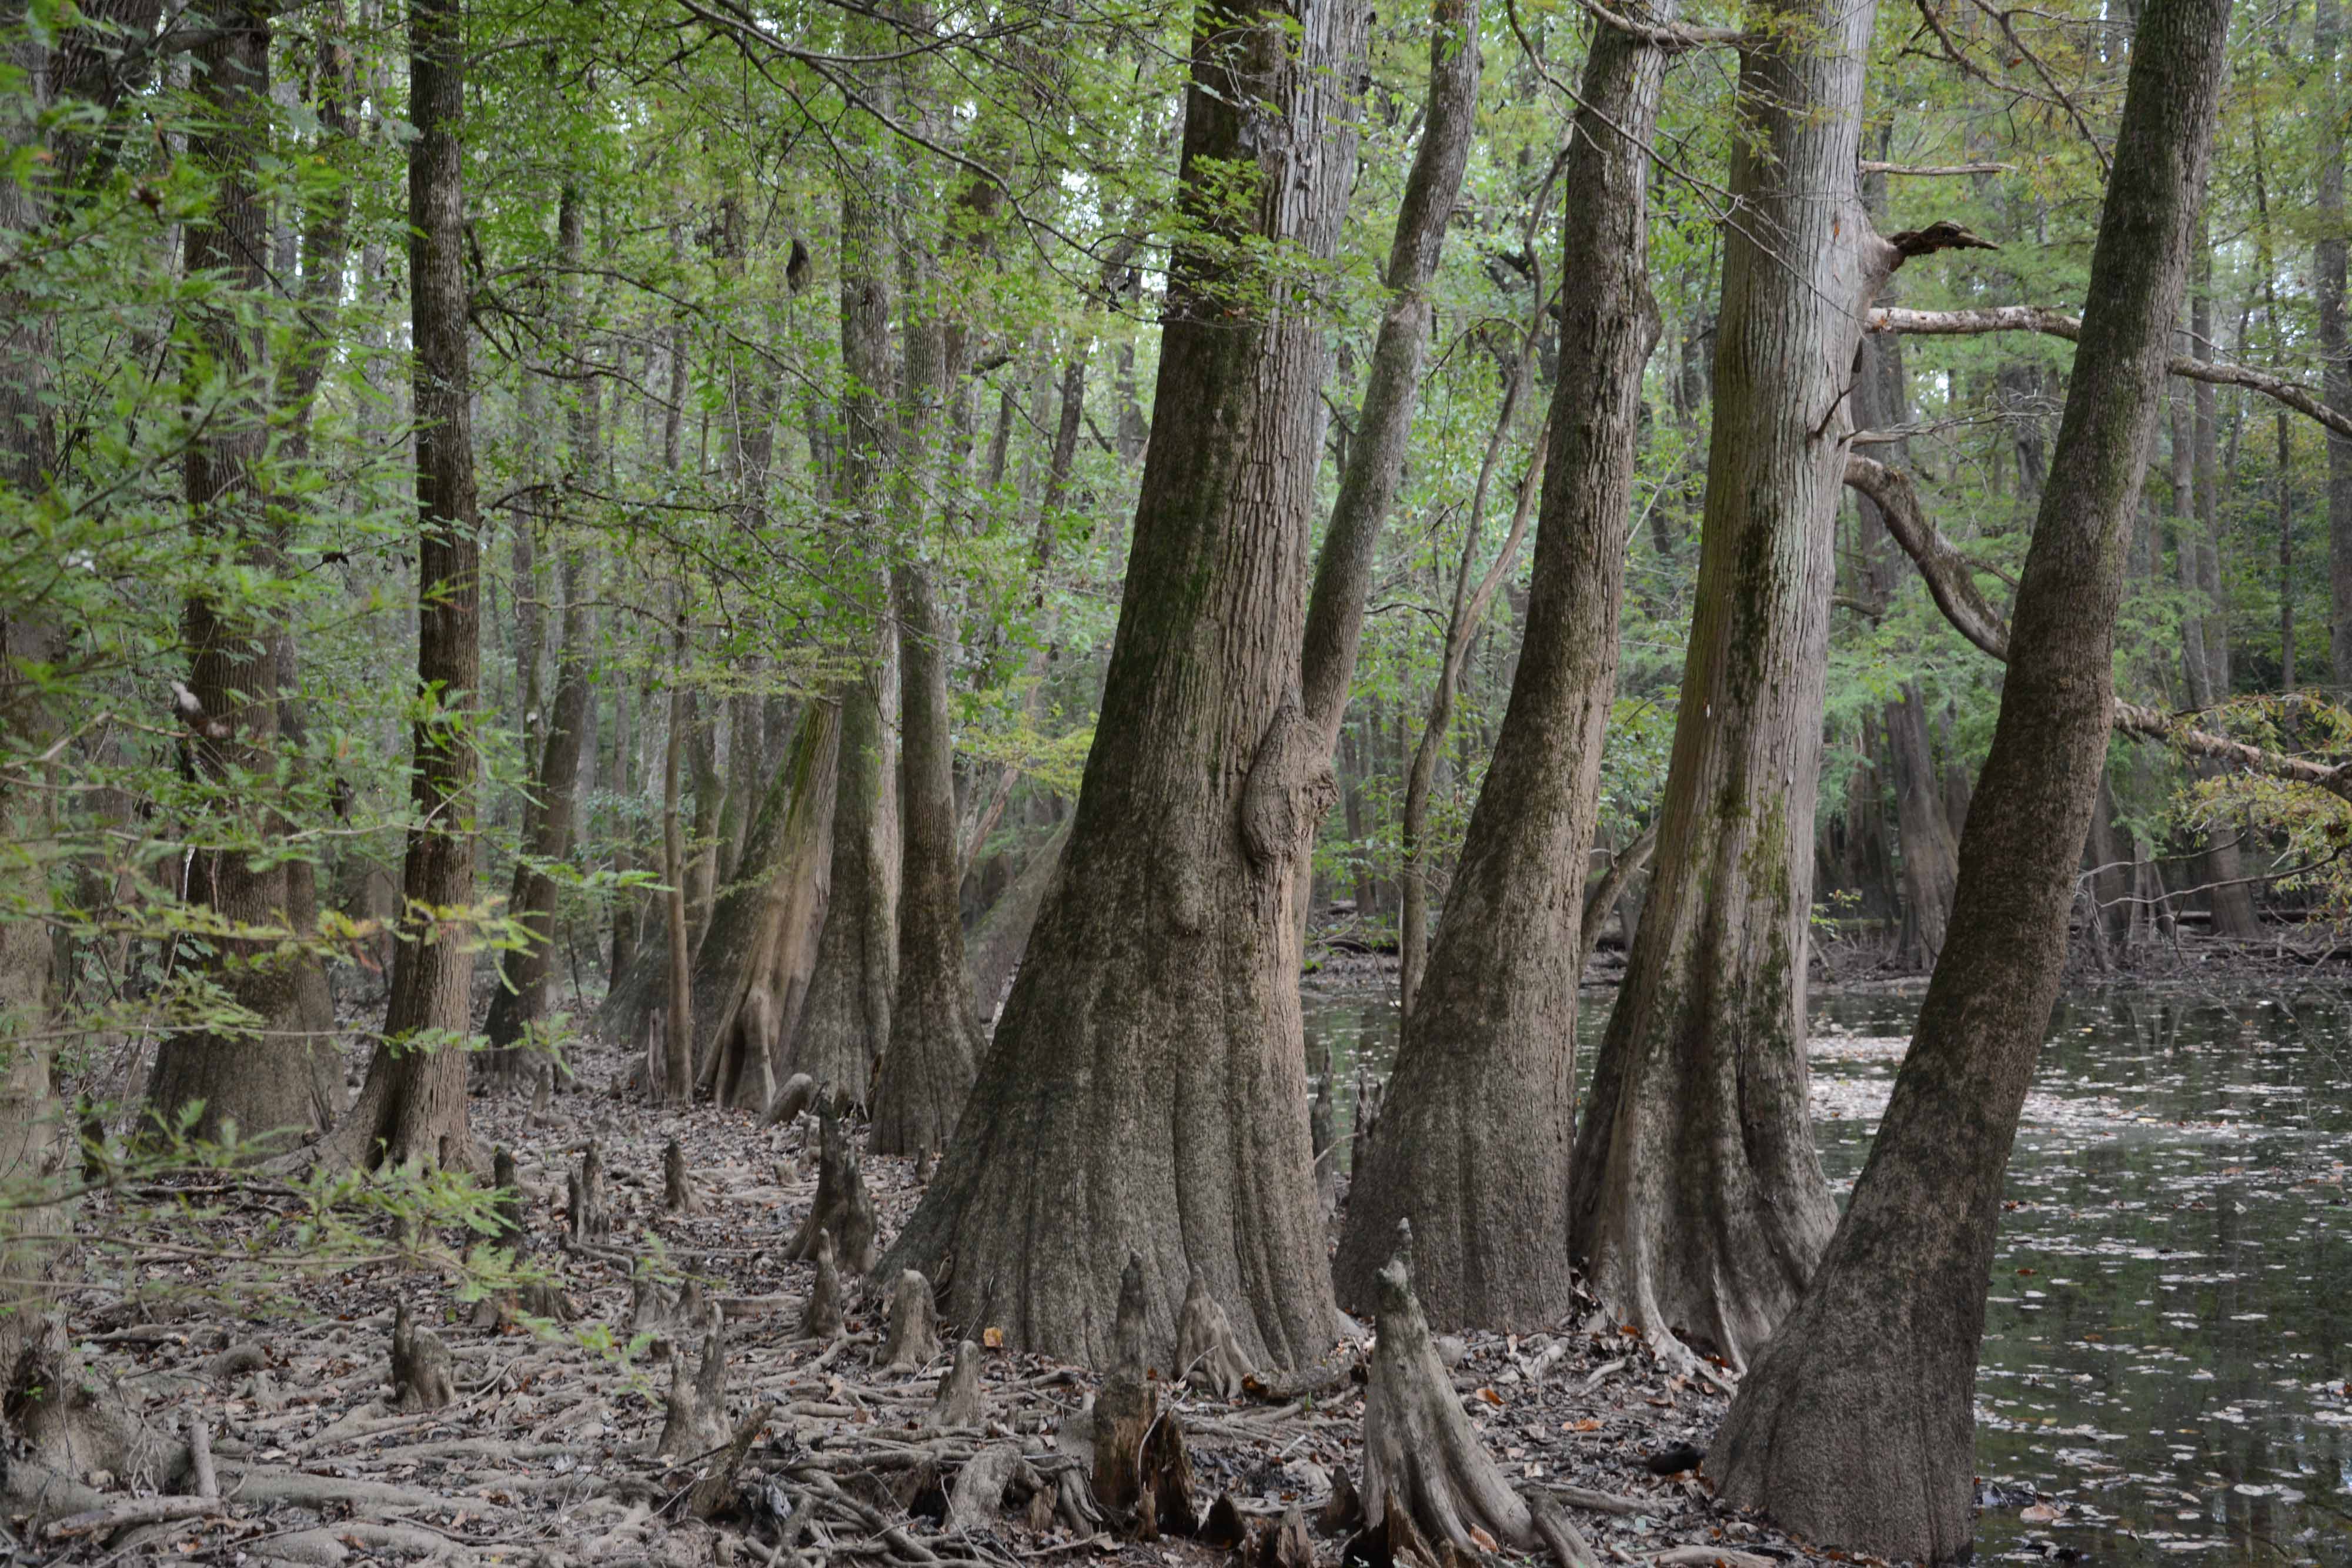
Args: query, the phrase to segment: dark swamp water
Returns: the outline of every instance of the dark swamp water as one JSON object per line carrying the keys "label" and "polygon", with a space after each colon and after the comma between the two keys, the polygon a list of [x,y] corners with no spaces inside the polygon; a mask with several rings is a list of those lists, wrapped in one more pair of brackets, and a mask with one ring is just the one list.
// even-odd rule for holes
{"label": "dark swamp water", "polygon": [[[2102,1562],[2352,1563],[2352,1211],[2345,1186],[2352,1153],[2352,990],[2315,987],[2259,993],[2099,992],[2068,997],[2057,1009],[2012,1162],[1978,1388],[1978,1472],[2009,1496],[1981,1514],[1979,1554],[2037,1559],[2058,1546]],[[1824,1169],[1842,1201],[1860,1169],[1909,1035],[1915,997],[1830,994],[1812,1003],[1814,1110]],[[1331,1046],[1342,1148],[1352,1124],[1355,1064],[1383,1072],[1396,1046],[1393,991],[1307,981],[1307,1028]],[[1580,1025],[1584,1074],[1607,1018],[1608,998],[1589,996]]]}

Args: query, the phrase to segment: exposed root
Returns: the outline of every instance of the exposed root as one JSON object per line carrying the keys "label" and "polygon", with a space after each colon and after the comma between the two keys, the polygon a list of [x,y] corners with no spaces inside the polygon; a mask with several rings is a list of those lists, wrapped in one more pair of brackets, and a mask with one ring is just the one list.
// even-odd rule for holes
{"label": "exposed root", "polygon": [[659,1457],[683,1460],[709,1452],[730,1441],[726,1410],[723,1314],[714,1310],[710,1312],[698,1368],[690,1378],[686,1372],[684,1354],[673,1352],[671,1383],[665,1408],[665,1424],[653,1453]]}
{"label": "exposed root", "polygon": [[968,1339],[959,1343],[950,1373],[941,1379],[936,1398],[924,1422],[926,1428],[935,1430],[979,1427],[982,1424],[983,1406],[979,1375],[979,1348]]}
{"label": "exposed root", "polygon": [[1496,1542],[1525,1552],[1543,1544],[1528,1506],[1509,1486],[1469,1425],[1412,1290],[1408,1264],[1410,1229],[1402,1224],[1399,1251],[1376,1277],[1377,1337],[1365,1398],[1364,1512],[1374,1530],[1387,1525],[1392,1555],[1402,1543],[1400,1519],[1426,1542],[1465,1552],[1495,1550]]}
{"label": "exposed root", "polygon": [[613,1221],[604,1186],[602,1158],[598,1145],[592,1139],[585,1147],[580,1164],[567,1177],[569,1239],[573,1244],[606,1242],[612,1234]]}
{"label": "exposed root", "polygon": [[933,1292],[929,1280],[918,1270],[904,1270],[890,1290],[887,1338],[879,1360],[886,1372],[903,1373],[919,1372],[940,1354]]}
{"label": "exposed root", "polygon": [[1211,1297],[1202,1271],[1192,1269],[1178,1324],[1178,1363],[1185,1379],[1214,1391],[1220,1397],[1230,1400],[1240,1396],[1253,1370],[1223,1307]]}
{"label": "exposed root", "polygon": [[1157,1384],[1149,1377],[1145,1358],[1145,1307],[1140,1256],[1132,1252],[1123,1274],[1114,1335],[1117,1361],[1105,1378],[1093,1407],[1094,1490],[1106,1513],[1137,1541],[1155,1541],[1162,1532],[1191,1533],[1195,1522],[1190,1461],[1173,1407],[1161,1408]]}
{"label": "exposed root", "polygon": [[836,1264],[834,1237],[829,1230],[818,1234],[815,1280],[799,1327],[802,1338],[829,1340],[839,1337],[845,1331],[841,1282]]}
{"label": "exposed root", "polygon": [[835,1238],[838,1265],[857,1277],[870,1273],[877,1256],[878,1222],[873,1202],[848,1145],[847,1134],[832,1096],[820,1100],[820,1155],[818,1188],[810,1212],[784,1255],[796,1260],[815,1258],[818,1235],[829,1230]]}
{"label": "exposed root", "polygon": [[685,1155],[679,1140],[673,1136],[667,1143],[664,1155],[664,1209],[671,1215],[688,1215],[698,1212],[699,1207],[688,1172]]}
{"label": "exposed root", "polygon": [[430,1329],[415,1323],[406,1301],[396,1304],[392,1343],[392,1382],[395,1390],[394,1407],[406,1414],[443,1409],[455,1400],[454,1364],[446,1344]]}
{"label": "exposed root", "polygon": [[994,1444],[981,1450],[963,1469],[951,1493],[946,1521],[949,1531],[966,1531],[990,1529],[1006,1505],[1025,1502],[1045,1490],[1044,1477],[1024,1458],[1019,1446],[1009,1442]]}

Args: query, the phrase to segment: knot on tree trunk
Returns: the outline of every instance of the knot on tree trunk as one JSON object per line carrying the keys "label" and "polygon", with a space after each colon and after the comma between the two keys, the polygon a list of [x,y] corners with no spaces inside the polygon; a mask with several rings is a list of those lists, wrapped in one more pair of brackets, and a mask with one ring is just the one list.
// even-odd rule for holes
{"label": "knot on tree trunk", "polygon": [[1268,870],[1304,852],[1338,794],[1328,751],[1319,730],[1296,704],[1287,704],[1276,713],[1260,744],[1243,788],[1240,820],[1244,843],[1254,862]]}

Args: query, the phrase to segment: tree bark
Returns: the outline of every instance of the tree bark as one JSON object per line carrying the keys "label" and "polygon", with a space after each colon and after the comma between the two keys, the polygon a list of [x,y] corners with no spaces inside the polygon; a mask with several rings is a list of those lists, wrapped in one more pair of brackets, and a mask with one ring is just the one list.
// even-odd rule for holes
{"label": "tree bark", "polygon": [[945,1146],[972,1082],[986,1038],[972,1003],[961,913],[961,868],[955,803],[948,666],[953,634],[940,605],[932,566],[909,558],[892,569],[899,630],[902,720],[900,739],[902,850],[896,984],[890,1012],[890,1039],[873,1083],[871,1147],[876,1153],[902,1155]]}
{"label": "tree bark", "polygon": [[2140,18],[2068,400],[2021,583],[2000,713],[1961,843],[1961,879],[1952,931],[1867,1164],[1806,1300],[1744,1382],[1707,1461],[1725,1501],[1761,1510],[1813,1542],[1902,1560],[1951,1561],[1968,1552],[1973,1525],[1973,1387],[2006,1167],[2021,1107],[2063,976],[2079,856],[2098,794],[2113,702],[2111,653],[2128,533],[2160,404],[2226,61],[2227,0],[2149,0]]}
{"label": "tree bark", "polygon": [[555,692],[526,810],[522,851],[515,867],[508,910],[523,929],[527,946],[505,956],[485,1029],[492,1051],[485,1057],[484,1070],[514,1084],[535,1073],[534,1065],[516,1048],[544,1014],[553,969],[554,915],[559,887],[545,867],[570,855],[580,785],[581,761],[592,696],[589,666],[596,618],[590,604],[593,570],[587,545],[568,545],[561,572],[563,601]]}
{"label": "tree bark", "polygon": [[418,684],[430,706],[414,727],[411,801],[415,821],[408,834],[403,877],[403,904],[383,1040],[375,1051],[359,1100],[326,1152],[331,1158],[365,1164],[475,1166],[465,1094],[475,936],[462,913],[475,899],[474,758],[472,733],[479,675],[479,521],[472,445],[467,287],[464,272],[464,11],[457,0],[412,0],[409,16],[411,141],[409,159],[410,277],[420,540],[417,563]]}
{"label": "tree bark", "polygon": [[649,1086],[656,1099],[681,1105],[693,1098],[693,946],[689,931],[689,867],[682,816],[682,770],[694,718],[686,681],[688,623],[684,584],[676,588],[671,685],[665,747],[662,831],[667,988],[660,1082]]}
{"label": "tree bark", "polygon": [[1037,916],[1059,864],[1070,830],[1066,820],[1032,855],[1013,883],[980,919],[967,948],[974,1006],[984,1022],[993,1021],[1024,956]]}
{"label": "tree bark", "polygon": [[[298,967],[291,956],[288,862],[275,856],[203,847],[207,834],[272,839],[286,827],[261,784],[274,774],[280,735],[280,643],[230,589],[228,597],[193,593],[182,618],[190,661],[189,754],[198,777],[222,795],[197,821],[186,897],[223,925],[208,940],[208,975],[241,1021],[163,1037],[149,1084],[149,1106],[168,1124],[201,1104],[192,1130],[199,1137],[287,1138],[320,1126]],[[213,204],[184,230],[188,272],[218,276],[231,291],[215,309],[199,311],[197,325],[226,395],[184,461],[185,494],[194,526],[229,544],[240,567],[267,572],[278,559],[256,468],[264,459],[270,427],[262,334],[248,313],[268,291],[269,218],[257,182],[268,138],[271,31],[268,10],[242,4],[219,16],[194,64],[205,123],[189,140],[188,156],[213,176]]]}
{"label": "tree bark", "polygon": [[[1101,1364],[1129,1249],[1142,1254],[1147,1325],[1155,1355],[1171,1350],[1191,1269],[1199,1267],[1254,1362],[1285,1364],[1321,1353],[1336,1332],[1308,1139],[1294,883],[1329,793],[1328,747],[1298,705],[1307,545],[1328,356],[1315,286],[1270,275],[1260,258],[1272,247],[1331,256],[1355,161],[1352,93],[1368,18],[1360,0],[1307,0],[1296,9],[1196,10],[1179,199],[1207,238],[1179,241],[1171,256],[1153,423],[1105,697],[1064,862],[970,1102],[930,1188],[883,1269],[919,1268],[939,1283],[950,1320],[1003,1325],[1009,1344]],[[1209,198],[1210,169],[1220,185],[1254,175],[1238,203]]]}
{"label": "tree bark", "polygon": [[1806,947],[1837,511],[1845,455],[1842,414],[1865,310],[1908,248],[1876,235],[1856,193],[1864,69],[1875,8],[1778,0],[1761,5],[1771,39],[1743,53],[1731,192],[1745,217],[1727,234],[1698,593],[1650,894],[1601,1054],[1574,1162],[1571,1243],[1606,1309],[1663,1347],[1676,1334],[1741,1366],[1793,1303],[1836,1218],[1811,1137],[1805,1037]]}
{"label": "tree bark", "polygon": [[[2321,78],[2323,112],[2318,121],[2319,156],[2315,183],[2318,238],[2315,241],[2313,286],[2317,298],[2324,396],[2330,409],[2352,415],[2352,343],[2347,342],[2346,310],[2347,246],[2344,206],[2345,146],[2344,102],[2337,80],[2342,37],[2341,0],[2315,0],[2313,51]],[[2352,689],[2352,439],[2332,430],[2327,437],[2331,606],[2331,677],[2340,698]]]}
{"label": "tree bark", "polygon": [[[788,1068],[866,1103],[874,1065],[889,1043],[896,957],[893,800],[879,688],[886,674],[879,660],[866,675],[845,682],[834,696],[842,710],[828,898],[814,979],[786,1057]],[[841,224],[842,269],[841,341],[846,389],[843,401],[844,440],[837,466],[835,504],[853,516],[873,507],[895,443],[886,407],[892,384],[888,223],[880,204],[877,173],[844,181]]]}
{"label": "tree bark", "polygon": [[[1355,1174],[1334,1272],[1341,1301],[1360,1310],[1371,1304],[1401,1219],[1411,1219],[1422,1304],[1436,1323],[1526,1329],[1558,1319],[1570,1298],[1568,1197],[1574,1104],[1574,1033],[1584,880],[1597,816],[1602,743],[1613,699],[1643,373],[1660,326],[1647,280],[1648,144],[1657,119],[1665,50],[1605,25],[1594,33],[1565,174],[1562,277],[1574,284],[1560,304],[1559,361],[1526,625],[1509,705],[1470,824],[1423,987],[1404,1021],[1399,1056],[1365,1159]],[[1671,22],[1671,5],[1658,5],[1643,16]]]}

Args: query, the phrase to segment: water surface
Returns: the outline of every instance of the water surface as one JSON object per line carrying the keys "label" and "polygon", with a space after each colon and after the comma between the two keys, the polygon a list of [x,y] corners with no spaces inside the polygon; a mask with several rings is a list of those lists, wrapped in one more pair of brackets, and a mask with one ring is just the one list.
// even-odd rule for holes
{"label": "water surface", "polygon": [[[2020,1559],[2063,1549],[2098,1561],[2352,1563],[2352,1217],[2344,1185],[2352,1152],[2352,994],[2315,988],[2222,996],[2123,991],[2066,998],[2056,1011],[2012,1161],[1978,1387],[1978,1470],[1998,1502],[1981,1517],[1979,1551]],[[1916,1010],[1913,996],[1832,995],[1812,1005],[1814,1103],[1824,1170],[1842,1202],[1862,1166]],[[1390,989],[1307,982],[1307,1030],[1332,1051],[1337,1133],[1343,1145],[1352,1125],[1357,1065],[1377,1077],[1394,1057],[1397,1013]],[[1589,995],[1580,1019],[1585,1080],[1611,1001]]]}

